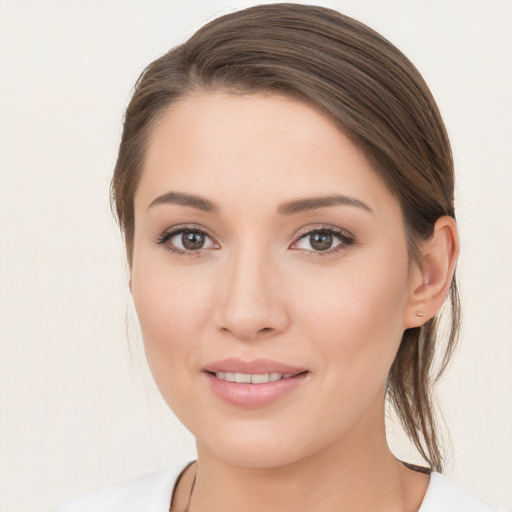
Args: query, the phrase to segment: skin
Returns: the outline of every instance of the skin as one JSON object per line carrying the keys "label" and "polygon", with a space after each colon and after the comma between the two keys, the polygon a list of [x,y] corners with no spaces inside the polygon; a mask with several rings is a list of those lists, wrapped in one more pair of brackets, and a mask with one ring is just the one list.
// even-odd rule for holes
{"label": "skin", "polygon": [[[189,510],[243,511],[418,510],[428,485],[428,476],[408,470],[392,456],[385,438],[384,407],[386,378],[405,328],[416,326],[433,316],[444,301],[459,248],[452,219],[440,218],[421,267],[409,261],[401,207],[363,155],[333,123],[305,104],[279,95],[196,93],[171,105],[152,130],[141,180],[135,196],[135,230],[131,287],[151,371],[166,402],[197,439],[199,471]],[[267,406],[251,410],[227,404],[212,393],[201,369],[206,363],[227,357],[273,359],[309,370],[307,378],[296,389]],[[179,255],[168,250],[181,236],[157,244],[169,228],[190,224],[208,234],[203,250]],[[366,205],[338,204],[287,215],[279,214],[278,207],[287,201],[342,193]],[[332,246],[341,250],[315,251],[303,230],[317,231],[324,226],[342,229],[352,242],[334,237]],[[217,205],[217,214],[181,204],[153,201],[172,191],[199,196]],[[185,509],[196,467],[188,468],[175,491],[172,511]]]}

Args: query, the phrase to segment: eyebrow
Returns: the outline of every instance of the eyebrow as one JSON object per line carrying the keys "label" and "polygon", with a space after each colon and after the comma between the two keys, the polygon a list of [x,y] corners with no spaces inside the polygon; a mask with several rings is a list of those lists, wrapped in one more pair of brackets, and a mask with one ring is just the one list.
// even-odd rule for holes
{"label": "eyebrow", "polygon": [[[279,206],[277,212],[281,215],[292,215],[326,207],[342,205],[361,208],[373,214],[373,210],[366,204],[358,199],[341,194],[334,194],[332,195],[306,198],[288,201]],[[219,207],[212,202],[202,197],[184,193],[171,191],[160,196],[153,200],[149,206],[148,209],[160,204],[176,204],[193,208],[210,213],[219,213]]]}
{"label": "eyebrow", "polygon": [[277,212],[282,215],[292,215],[304,212],[326,207],[341,205],[361,208],[373,214],[373,210],[366,204],[358,199],[341,194],[334,194],[332,195],[308,198],[288,201],[280,205]]}
{"label": "eyebrow", "polygon": [[191,207],[203,211],[213,213],[218,213],[219,209],[215,204],[208,200],[199,196],[178,192],[171,191],[160,196],[153,200],[149,206],[148,209],[160,204],[176,204]]}

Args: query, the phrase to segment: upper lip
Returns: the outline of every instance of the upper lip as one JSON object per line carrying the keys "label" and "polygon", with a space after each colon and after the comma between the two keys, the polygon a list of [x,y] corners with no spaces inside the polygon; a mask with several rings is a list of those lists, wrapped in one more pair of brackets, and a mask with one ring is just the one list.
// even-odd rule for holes
{"label": "upper lip", "polygon": [[279,374],[297,374],[307,371],[306,369],[286,364],[278,361],[267,359],[255,359],[250,361],[246,361],[236,358],[225,358],[208,364],[203,367],[203,371],[214,373],[219,372],[226,372],[252,374],[281,373]]}

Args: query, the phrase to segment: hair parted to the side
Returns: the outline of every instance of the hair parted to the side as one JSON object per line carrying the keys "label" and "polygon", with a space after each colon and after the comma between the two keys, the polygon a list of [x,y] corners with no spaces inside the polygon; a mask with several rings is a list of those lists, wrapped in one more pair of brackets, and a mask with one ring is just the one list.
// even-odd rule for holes
{"label": "hair parted to the side", "polygon": [[[330,118],[368,157],[378,174],[400,202],[406,226],[411,259],[422,264],[418,244],[431,236],[436,220],[445,214],[454,217],[454,172],[450,145],[442,119],[430,91],[416,68],[394,45],[365,25],[333,10],[315,6],[283,3],[256,6],[217,18],[200,29],[187,41],[151,63],[139,77],[125,115],[123,133],[111,188],[112,204],[125,238],[128,260],[131,266],[135,225],[134,216],[134,197],[144,164],[145,150],[150,130],[158,117],[172,102],[197,91],[222,90],[238,94],[264,92],[286,95],[308,103]],[[441,471],[443,459],[440,448],[431,392],[434,384],[444,370],[454,350],[459,326],[459,302],[455,278],[452,283],[444,314],[450,315],[449,330],[444,340],[440,340],[438,316],[419,327],[406,330],[388,378],[388,396],[410,438],[433,470]],[[434,372],[433,363],[436,346],[441,344],[440,366]]]}

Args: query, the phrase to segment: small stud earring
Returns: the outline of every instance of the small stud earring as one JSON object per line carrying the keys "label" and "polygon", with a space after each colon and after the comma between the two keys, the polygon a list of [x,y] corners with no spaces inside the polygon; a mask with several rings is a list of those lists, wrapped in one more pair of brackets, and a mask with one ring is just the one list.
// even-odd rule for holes
{"label": "small stud earring", "polygon": [[418,317],[423,317],[424,315],[425,314],[421,311],[419,311],[416,313]]}

